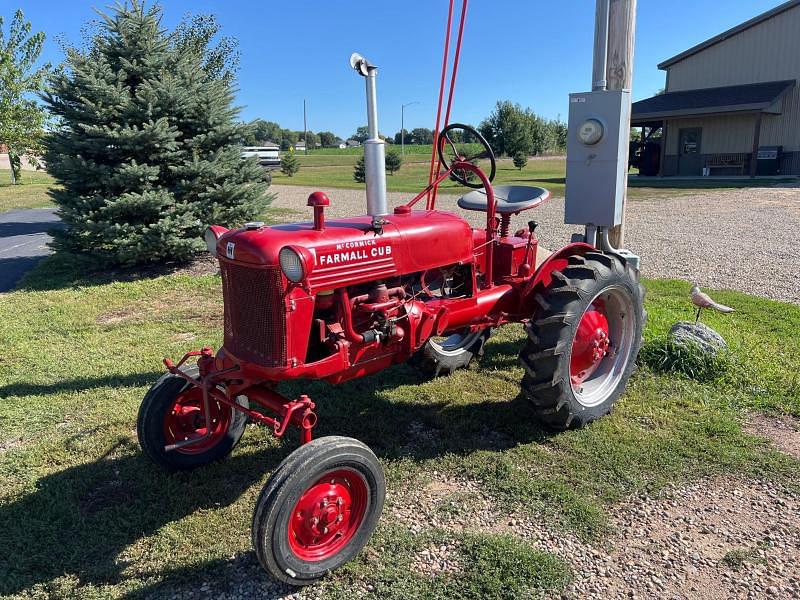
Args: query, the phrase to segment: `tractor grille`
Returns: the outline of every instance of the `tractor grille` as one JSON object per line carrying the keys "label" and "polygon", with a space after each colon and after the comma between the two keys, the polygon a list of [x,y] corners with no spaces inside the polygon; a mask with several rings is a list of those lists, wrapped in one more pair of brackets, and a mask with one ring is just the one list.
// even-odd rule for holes
{"label": "tractor grille", "polygon": [[286,315],[284,305],[280,271],[278,267],[256,268],[245,267],[220,261],[223,285],[224,305],[224,347],[239,359],[267,367],[285,367],[287,362]]}

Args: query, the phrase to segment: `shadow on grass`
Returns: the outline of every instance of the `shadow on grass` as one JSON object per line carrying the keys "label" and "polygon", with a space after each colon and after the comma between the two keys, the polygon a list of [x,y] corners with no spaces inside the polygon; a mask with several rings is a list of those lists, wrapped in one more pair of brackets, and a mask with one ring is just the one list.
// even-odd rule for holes
{"label": "shadow on grass", "polygon": [[[38,480],[34,491],[0,508],[0,595],[20,593],[64,575],[74,576],[81,586],[115,584],[125,579],[124,551],[137,542],[198,511],[231,505],[297,446],[295,434],[285,444],[242,455],[236,451],[225,460],[190,473],[168,474],[156,468],[142,455],[132,438],[123,438],[99,459],[47,475]],[[404,365],[335,387],[318,381],[287,385],[283,390],[286,394],[307,393],[317,402],[320,421],[315,435],[346,435],[362,440],[384,459],[405,458],[420,462],[452,454],[463,455],[482,450],[498,450],[526,443],[547,441],[549,434],[537,426],[527,401],[519,397],[509,401],[501,399],[458,405],[434,397],[420,401],[414,390],[427,390],[416,371]],[[78,379],[56,386],[15,384],[1,389],[4,394],[45,394],[66,389],[78,390],[107,385],[138,385],[156,379],[156,372],[131,375]],[[208,580],[208,562],[150,575],[161,580],[137,592],[135,596],[159,595],[166,585],[184,587]],[[250,552],[232,561],[215,561],[213,570],[231,574],[230,568],[266,578]],[[487,358],[506,350],[504,343],[488,350]],[[454,384],[457,377],[442,379],[442,385]],[[182,540],[189,534],[178,532]],[[403,394],[415,394],[404,400]]]}
{"label": "shadow on grass", "polygon": [[56,394],[66,392],[79,392],[104,387],[135,387],[153,384],[164,372],[154,372],[109,375],[95,378],[85,377],[58,381],[57,383],[47,384],[16,383],[0,386],[0,399],[12,396],[24,396]]}
{"label": "shadow on grass", "polygon": [[[0,555],[0,595],[16,594],[64,575],[74,575],[82,585],[121,582],[127,565],[120,555],[129,545],[199,510],[214,509],[231,504],[246,490],[261,478],[265,468],[272,469],[285,454],[285,449],[270,449],[244,456],[235,454],[228,460],[193,473],[168,474],[156,468],[133,448],[133,443],[126,438],[100,459],[48,475],[38,480],[35,491],[0,508],[0,535],[3,551]],[[117,458],[109,456],[121,450],[127,453]]]}
{"label": "shadow on grass", "polygon": [[203,253],[188,261],[160,263],[135,267],[102,267],[90,256],[58,251],[45,258],[22,278],[16,289],[27,291],[44,291],[105,285],[116,282],[126,282],[157,278],[167,275],[182,274],[197,276],[212,274],[218,272],[218,262],[209,253]]}

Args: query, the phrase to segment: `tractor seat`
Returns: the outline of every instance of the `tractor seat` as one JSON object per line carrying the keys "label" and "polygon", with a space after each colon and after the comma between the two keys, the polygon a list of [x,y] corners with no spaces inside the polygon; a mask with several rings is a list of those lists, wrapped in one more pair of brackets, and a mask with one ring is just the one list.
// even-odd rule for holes
{"label": "tractor seat", "polygon": [[[536,207],[550,198],[550,192],[544,188],[529,186],[500,185],[493,187],[494,195],[497,202],[496,214],[507,215],[516,214],[522,211]],[[477,189],[459,198],[457,203],[459,207],[466,210],[486,212],[488,207],[486,191],[482,189]]]}

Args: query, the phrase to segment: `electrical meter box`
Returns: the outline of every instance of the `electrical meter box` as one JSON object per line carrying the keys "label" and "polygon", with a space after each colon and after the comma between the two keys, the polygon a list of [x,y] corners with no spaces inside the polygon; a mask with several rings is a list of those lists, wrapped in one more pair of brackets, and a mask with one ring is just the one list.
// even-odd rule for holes
{"label": "electrical meter box", "polygon": [[630,107],[630,90],[617,91],[600,91],[571,94],[570,100],[568,128],[565,215],[565,223],[607,227],[620,224],[628,166]]}

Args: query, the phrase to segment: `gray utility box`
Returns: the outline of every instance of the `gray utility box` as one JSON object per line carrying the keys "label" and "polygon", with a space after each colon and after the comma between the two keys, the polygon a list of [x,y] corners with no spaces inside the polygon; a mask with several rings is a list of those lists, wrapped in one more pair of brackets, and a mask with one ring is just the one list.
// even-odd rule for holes
{"label": "gray utility box", "polygon": [[567,152],[565,223],[601,226],[613,226],[621,223],[623,202],[628,166],[630,107],[630,91],[597,91],[570,95]]}

